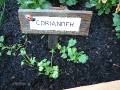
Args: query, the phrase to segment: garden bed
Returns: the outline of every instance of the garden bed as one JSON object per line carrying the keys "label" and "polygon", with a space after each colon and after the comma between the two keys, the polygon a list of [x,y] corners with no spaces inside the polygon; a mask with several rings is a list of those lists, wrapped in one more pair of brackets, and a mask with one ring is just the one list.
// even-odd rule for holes
{"label": "garden bed", "polygon": [[[21,61],[20,56],[13,57],[9,57],[4,55],[1,61],[0,62],[0,89],[3,90],[54,90],[58,90],[71,88],[81,86],[95,84],[103,82],[111,81],[120,79],[120,41],[117,40],[114,29],[112,25],[112,14],[106,15],[98,16],[96,12],[94,12],[91,24],[89,36],[85,37],[81,36],[75,36],[61,35],[59,38],[59,42],[64,45],[66,45],[66,44],[70,38],[74,38],[78,41],[76,46],[79,50],[83,50],[88,54],[89,58],[88,62],[84,64],[76,64],[72,62],[69,62],[65,60],[60,57],[59,53],[55,54],[53,63],[54,63],[59,66],[60,70],[60,76],[57,80],[51,79],[47,76],[43,75],[38,76],[38,72],[32,68],[28,67],[21,67],[20,63]],[[22,42],[20,27],[18,16],[18,8],[17,1],[15,0],[8,0],[6,4],[6,16],[5,20],[3,24],[0,28],[0,31],[1,35],[5,35],[5,38],[7,45],[15,43]],[[28,34],[28,41],[30,41],[31,42],[26,44],[27,50],[28,53],[38,58],[43,58],[45,57],[49,59],[51,55],[48,48],[47,47],[47,35],[36,35]]]}

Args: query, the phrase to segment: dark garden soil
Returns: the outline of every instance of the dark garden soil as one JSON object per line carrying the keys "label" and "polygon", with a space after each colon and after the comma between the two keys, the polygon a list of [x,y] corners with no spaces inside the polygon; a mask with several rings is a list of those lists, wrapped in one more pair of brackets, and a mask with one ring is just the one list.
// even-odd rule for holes
{"label": "dark garden soil", "polygon": [[[44,75],[38,76],[38,72],[33,69],[29,67],[21,67],[20,63],[21,61],[19,56],[13,57],[9,57],[5,55],[1,58],[0,63],[0,90],[60,90],[64,88],[68,88],[80,86],[93,84],[115,80],[116,80],[120,79],[120,41],[117,40],[115,34],[114,29],[112,26],[112,15],[100,16],[98,16],[96,12],[94,12],[91,24],[89,36],[88,37],[76,36],[68,36],[64,35],[59,37],[59,42],[64,45],[68,43],[67,42],[70,38],[74,38],[77,39],[77,46],[79,50],[84,50],[89,56],[89,61],[85,64],[76,64],[71,62],[67,62],[67,61],[62,59],[58,53],[54,56],[54,64],[55,64],[59,65],[60,69],[60,77],[56,80],[51,79]],[[18,17],[18,8],[17,1],[15,0],[8,0],[6,4],[7,4],[6,9],[6,16],[5,21],[0,29],[0,33],[1,35],[5,35],[6,42],[9,46],[9,44],[22,42],[19,22]],[[43,35],[28,35],[28,39],[31,43],[26,44],[28,53],[34,56],[35,56],[39,59],[48,58],[49,60],[50,56],[49,49],[47,49],[47,36],[46,34],[43,38]],[[76,10],[76,7],[71,8]]]}

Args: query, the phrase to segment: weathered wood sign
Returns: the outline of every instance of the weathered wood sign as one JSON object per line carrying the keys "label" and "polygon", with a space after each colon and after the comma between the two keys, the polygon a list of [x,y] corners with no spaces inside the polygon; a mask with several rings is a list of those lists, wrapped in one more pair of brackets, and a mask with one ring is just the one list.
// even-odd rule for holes
{"label": "weathered wood sign", "polygon": [[22,32],[24,33],[37,34],[49,34],[48,39],[48,47],[51,48],[55,46],[57,44],[58,40],[58,35],[78,35],[87,36],[89,32],[90,22],[91,22],[92,12],[90,11],[77,11],[67,10],[63,10],[66,8],[57,7],[53,7],[55,8],[50,8],[53,10],[41,10],[25,9],[19,9],[18,14],[19,14],[19,18]]}
{"label": "weathered wood sign", "polygon": [[[38,10],[24,9],[20,9],[19,12],[19,18],[21,26],[21,29],[23,33],[27,33],[42,34],[57,34],[61,35],[59,34],[74,35],[85,35],[87,36],[89,32],[90,22],[91,22],[92,12],[90,11],[79,11],[63,10]],[[25,15],[31,15],[34,20],[30,21],[26,19]]]}

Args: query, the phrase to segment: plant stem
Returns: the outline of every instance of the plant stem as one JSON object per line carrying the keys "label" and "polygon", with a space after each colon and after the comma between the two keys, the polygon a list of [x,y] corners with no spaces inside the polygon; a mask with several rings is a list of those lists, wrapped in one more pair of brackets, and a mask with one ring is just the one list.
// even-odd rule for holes
{"label": "plant stem", "polygon": [[53,58],[54,52],[50,52],[52,53],[51,58],[51,65],[52,67]]}
{"label": "plant stem", "polygon": [[[22,57],[25,59],[24,61],[29,64],[28,65],[28,66],[33,67],[37,70],[38,70],[38,68],[31,64],[30,63],[29,59],[30,61],[30,59],[28,55],[26,55]],[[26,59],[27,59],[28,60],[26,60]]]}

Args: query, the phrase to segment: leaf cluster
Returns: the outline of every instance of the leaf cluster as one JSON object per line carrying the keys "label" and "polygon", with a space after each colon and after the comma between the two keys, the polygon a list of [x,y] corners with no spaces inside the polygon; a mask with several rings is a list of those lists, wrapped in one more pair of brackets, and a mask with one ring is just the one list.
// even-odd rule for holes
{"label": "leaf cluster", "polygon": [[19,3],[21,8],[26,9],[45,9],[50,7],[52,5],[46,0],[18,0]]}
{"label": "leaf cluster", "polygon": [[0,0],[0,7],[4,4],[6,0]]}
{"label": "leaf cluster", "polygon": [[39,72],[39,74],[43,74],[49,76],[50,78],[57,79],[59,76],[59,69],[57,65],[55,66],[54,66],[50,63],[52,63],[52,61],[45,59],[39,61],[34,57],[29,57],[26,52],[26,49],[25,48],[21,48],[20,50],[20,54],[18,55],[20,55],[24,58],[21,63],[21,65],[25,65],[24,64],[32,67],[38,70]]}
{"label": "leaf cluster", "polygon": [[86,55],[84,51],[78,52],[77,48],[75,46],[77,42],[75,39],[70,39],[67,46],[62,46],[59,44],[58,43],[57,47],[59,50],[61,54],[61,57],[64,59],[68,59],[66,60],[71,61],[75,63],[86,63],[88,59],[87,53]]}
{"label": "leaf cluster", "polygon": [[75,5],[77,4],[78,0],[59,0],[59,1],[61,4],[70,6]]}
{"label": "leaf cluster", "polygon": [[113,13],[113,26],[115,26],[116,34],[117,38],[120,39],[120,14],[118,13]]}
{"label": "leaf cluster", "polygon": [[118,0],[107,0],[106,1],[106,3],[104,3],[102,2],[106,0],[94,0],[90,0],[90,1],[86,3],[86,7],[91,8],[92,7],[96,7],[96,8],[98,11],[98,15],[107,14],[109,14],[113,6],[115,6],[118,2]]}
{"label": "leaf cluster", "polygon": [[[36,57],[29,56],[27,53],[26,49],[23,44],[18,44],[8,45],[8,46],[4,44],[5,39],[4,36],[0,36],[0,55],[1,57],[3,53],[5,53],[10,56],[12,55],[16,55],[16,52],[18,52],[17,55],[19,55],[21,58],[22,59],[21,63],[22,67],[23,65],[27,65],[31,67],[36,69],[39,73],[40,74],[46,75],[50,77],[50,78],[57,79],[59,76],[59,67],[57,65],[53,65],[53,59],[55,51],[55,49],[52,49],[50,50],[51,56],[50,60],[46,59],[46,58],[38,60],[37,58],[36,60]],[[88,56],[83,52],[85,51],[78,52],[76,47],[75,46],[77,42],[75,39],[70,39],[67,46],[61,46],[59,43],[57,46],[58,50],[60,50],[61,55],[62,53],[61,57],[68,60],[73,62],[76,63],[86,63],[87,59],[88,61]],[[22,37],[25,38],[25,42],[24,45],[27,41],[28,43],[27,38],[26,36],[25,36]]]}
{"label": "leaf cluster", "polygon": [[4,40],[4,36],[0,36],[0,56],[3,56],[1,55],[5,53],[10,56],[13,55],[17,54],[16,53],[19,49],[19,48],[23,47],[19,44],[9,45],[5,45]]}
{"label": "leaf cluster", "polygon": [[86,7],[91,8],[92,7],[96,7],[96,8],[98,11],[98,15],[107,14],[108,14],[112,11],[110,10],[113,9],[113,6],[117,6],[116,7],[115,13],[113,13],[113,26],[115,26],[116,35],[119,40],[120,38],[120,0],[88,0],[90,1],[86,3]]}

